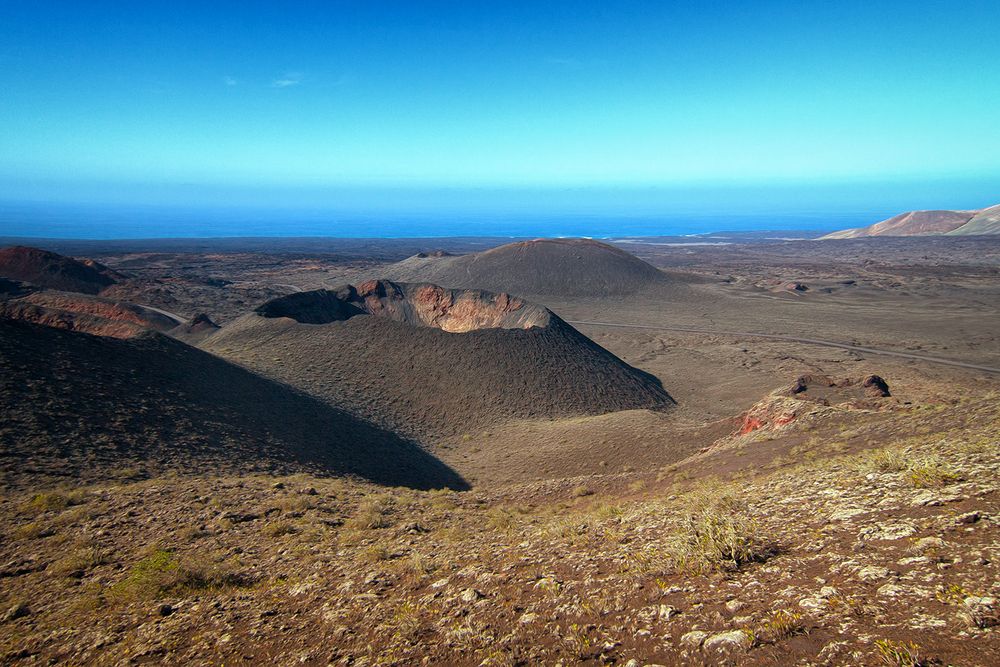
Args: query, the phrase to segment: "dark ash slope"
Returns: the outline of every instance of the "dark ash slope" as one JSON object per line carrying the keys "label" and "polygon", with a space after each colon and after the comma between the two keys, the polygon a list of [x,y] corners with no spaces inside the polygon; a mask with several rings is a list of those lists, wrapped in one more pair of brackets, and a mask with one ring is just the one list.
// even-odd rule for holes
{"label": "dark ash slope", "polygon": [[[505,295],[445,290],[430,285],[406,286],[381,281],[356,288],[383,305],[343,317],[351,301],[334,306],[337,292],[317,291],[278,299],[226,326],[204,343],[205,348],[260,372],[303,389],[392,430],[420,438],[470,432],[480,426],[520,418],[592,415],[627,409],[668,407],[674,403],[656,378],[624,363],[544,308]],[[426,309],[426,304],[393,304],[394,298],[411,301],[427,291],[444,296],[444,303],[461,304],[463,316],[452,318],[450,313],[427,324],[396,319],[391,313]],[[492,320],[497,302],[509,309],[514,302],[521,305],[502,316],[520,324],[508,329],[499,324],[485,327],[462,325],[463,319]],[[443,320],[458,328],[459,334],[440,328]],[[325,322],[316,321],[320,310],[331,315]],[[532,316],[520,321],[521,308]]]}
{"label": "dark ash slope", "polygon": [[668,279],[661,271],[631,254],[607,244],[585,239],[540,239],[504,245],[482,252],[458,256],[414,256],[380,271],[386,278],[406,282],[428,282],[452,288],[468,288],[527,295],[596,296],[629,294],[667,283]]}
{"label": "dark ash slope", "polygon": [[188,472],[287,472],[307,470],[322,474],[355,474],[381,483],[422,487],[466,486],[455,473],[415,445],[283,385],[267,380],[197,349],[154,332],[126,340],[78,333],[28,323],[0,319],[0,475],[5,485],[34,484],[47,477],[98,480],[115,476],[123,468]]}

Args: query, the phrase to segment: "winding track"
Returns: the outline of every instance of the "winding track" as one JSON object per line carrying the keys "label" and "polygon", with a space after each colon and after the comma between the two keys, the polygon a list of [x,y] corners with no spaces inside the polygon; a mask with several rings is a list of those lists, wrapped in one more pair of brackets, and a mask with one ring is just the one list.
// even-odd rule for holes
{"label": "winding track", "polygon": [[697,328],[677,327],[591,321],[567,321],[571,325],[597,326],[621,328],[708,334],[762,338],[818,345],[843,349],[875,355],[891,356],[975,370],[1000,375],[1000,368],[974,364],[943,358],[867,347],[819,339],[805,338],[787,335]]}

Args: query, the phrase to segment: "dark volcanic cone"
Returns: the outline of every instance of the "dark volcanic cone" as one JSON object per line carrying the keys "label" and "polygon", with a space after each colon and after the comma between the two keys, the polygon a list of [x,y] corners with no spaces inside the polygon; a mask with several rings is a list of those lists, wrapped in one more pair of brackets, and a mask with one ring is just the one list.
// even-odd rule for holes
{"label": "dark volcanic cone", "polygon": [[531,295],[594,296],[632,294],[670,281],[666,274],[631,254],[608,244],[586,239],[540,239],[531,241],[508,244],[482,252],[459,256],[441,256],[422,253],[384,269],[383,274],[393,280],[416,282],[428,282],[454,288],[465,288]]}
{"label": "dark volcanic cone", "polygon": [[421,438],[468,432],[477,427],[513,419],[597,414],[633,408],[664,408],[674,403],[657,379],[623,362],[544,308],[512,296],[471,290],[451,290],[432,285],[371,281],[362,285],[299,293],[276,299],[226,326],[205,342],[204,348],[293,385],[391,429]]}

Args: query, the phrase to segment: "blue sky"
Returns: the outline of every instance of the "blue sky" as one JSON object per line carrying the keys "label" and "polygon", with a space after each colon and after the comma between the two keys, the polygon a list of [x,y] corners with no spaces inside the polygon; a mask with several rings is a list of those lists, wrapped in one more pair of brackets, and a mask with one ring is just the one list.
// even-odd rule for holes
{"label": "blue sky", "polygon": [[0,198],[122,200],[158,203],[353,202],[362,207],[405,201],[495,203],[519,199],[518,191],[553,189],[566,203],[585,190],[584,200],[614,211],[624,192],[643,191],[643,207],[706,209],[755,201],[760,206],[974,207],[1000,202],[1000,73],[995,45],[1000,29],[1000,2],[985,2],[430,2],[0,2]]}

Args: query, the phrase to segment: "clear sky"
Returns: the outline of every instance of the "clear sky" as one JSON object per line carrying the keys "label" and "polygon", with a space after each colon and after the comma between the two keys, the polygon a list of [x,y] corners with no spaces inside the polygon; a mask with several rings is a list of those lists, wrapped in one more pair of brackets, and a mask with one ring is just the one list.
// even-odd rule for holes
{"label": "clear sky", "polygon": [[198,202],[202,199],[237,202],[351,199],[371,205],[387,192],[478,192],[484,207],[524,188],[586,190],[594,201],[613,207],[620,188],[663,190],[662,204],[709,208],[726,192],[750,193],[747,199],[821,206],[836,193],[853,192],[852,206],[902,206],[912,193],[914,206],[973,207],[1000,202],[1000,1],[681,2],[537,1],[192,2],[60,2],[0,0],[0,198]]}

